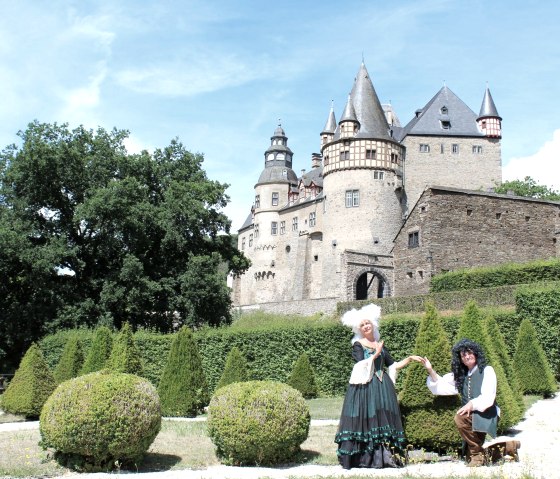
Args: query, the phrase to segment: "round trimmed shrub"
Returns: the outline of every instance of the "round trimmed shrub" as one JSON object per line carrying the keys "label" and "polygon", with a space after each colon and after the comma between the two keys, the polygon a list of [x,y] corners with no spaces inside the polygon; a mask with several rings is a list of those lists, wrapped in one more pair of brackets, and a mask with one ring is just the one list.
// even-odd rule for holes
{"label": "round trimmed shrub", "polygon": [[271,381],[249,381],[247,382],[233,383],[217,390],[210,402],[208,420],[208,432],[215,446],[218,457],[226,464],[242,465],[247,464],[276,464],[289,461],[299,450],[300,445],[307,439],[310,423],[309,409],[301,393],[288,385]]}
{"label": "round trimmed shrub", "polygon": [[159,432],[161,425],[160,401],[156,390],[149,381],[134,375],[122,373],[114,373],[104,370],[69,380],[59,385],[44,405],[40,418],[41,445],[45,448],[54,448],[57,460],[67,467],[80,470],[91,471],[110,470],[118,464],[121,468],[136,463],[147,450]]}

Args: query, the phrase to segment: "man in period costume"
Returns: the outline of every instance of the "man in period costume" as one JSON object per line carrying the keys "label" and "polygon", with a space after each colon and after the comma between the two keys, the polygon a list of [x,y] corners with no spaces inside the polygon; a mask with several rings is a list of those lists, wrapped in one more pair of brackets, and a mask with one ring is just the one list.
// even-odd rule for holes
{"label": "man in period costume", "polygon": [[[427,385],[431,392],[436,395],[448,395],[461,394],[462,406],[455,415],[455,423],[463,440],[463,444],[469,466],[482,466],[485,461],[485,450],[483,446],[487,434],[496,438],[500,410],[496,403],[496,395],[497,381],[494,369],[486,364],[486,360],[482,349],[478,343],[467,339],[462,339],[452,347],[452,372],[442,377],[435,372],[429,360],[424,357],[424,364],[428,372]],[[518,441],[508,441],[502,445],[502,453],[517,458]],[[495,461],[500,455],[497,447],[490,451],[491,460]]]}

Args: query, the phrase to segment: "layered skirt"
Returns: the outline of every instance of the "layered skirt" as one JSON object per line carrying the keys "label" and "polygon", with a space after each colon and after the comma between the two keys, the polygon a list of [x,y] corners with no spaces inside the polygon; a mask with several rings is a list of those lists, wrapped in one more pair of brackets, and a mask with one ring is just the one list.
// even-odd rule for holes
{"label": "layered skirt", "polygon": [[334,440],[338,445],[337,455],[343,468],[348,469],[356,467],[378,468],[389,467],[399,467],[405,464],[405,440],[400,411],[394,386],[388,375],[384,374],[381,381],[375,374],[370,383],[362,384],[349,384],[344,401],[338,431]]}

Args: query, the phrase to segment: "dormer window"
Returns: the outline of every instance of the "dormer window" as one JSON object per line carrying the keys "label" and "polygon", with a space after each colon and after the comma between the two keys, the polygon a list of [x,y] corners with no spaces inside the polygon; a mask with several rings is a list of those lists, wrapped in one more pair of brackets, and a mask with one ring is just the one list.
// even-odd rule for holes
{"label": "dormer window", "polygon": [[447,115],[448,113],[448,108],[446,106],[442,106],[440,110],[441,114],[443,115]]}
{"label": "dormer window", "polygon": [[446,120],[442,120],[440,121],[442,129],[446,129],[446,130],[451,128],[451,126],[450,121]]}

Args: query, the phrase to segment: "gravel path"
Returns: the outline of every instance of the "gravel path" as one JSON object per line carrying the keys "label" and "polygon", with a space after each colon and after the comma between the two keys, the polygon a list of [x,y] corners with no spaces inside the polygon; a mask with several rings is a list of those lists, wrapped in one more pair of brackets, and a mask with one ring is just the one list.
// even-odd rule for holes
{"label": "gravel path", "polygon": [[[413,464],[401,469],[356,469],[346,471],[337,466],[306,465],[280,468],[213,466],[203,470],[178,470],[137,474],[143,479],[260,479],[264,478],[279,479],[317,477],[334,477],[341,478],[352,476],[387,478],[401,478],[406,474],[422,478],[459,478],[476,476],[485,478],[518,479],[529,477],[536,479],[547,479],[560,478],[560,466],[553,460],[560,443],[560,392],[554,398],[538,401],[527,412],[524,419],[510,435],[521,442],[520,462],[509,461],[502,465],[489,467],[468,468],[461,462],[441,462],[430,464]],[[13,430],[39,427],[37,422],[0,424],[0,432]],[[79,474],[79,478],[96,479],[114,479],[115,474],[98,473],[94,474]],[[70,473],[57,479],[72,479],[76,474]],[[121,471],[121,475],[128,474]]]}

